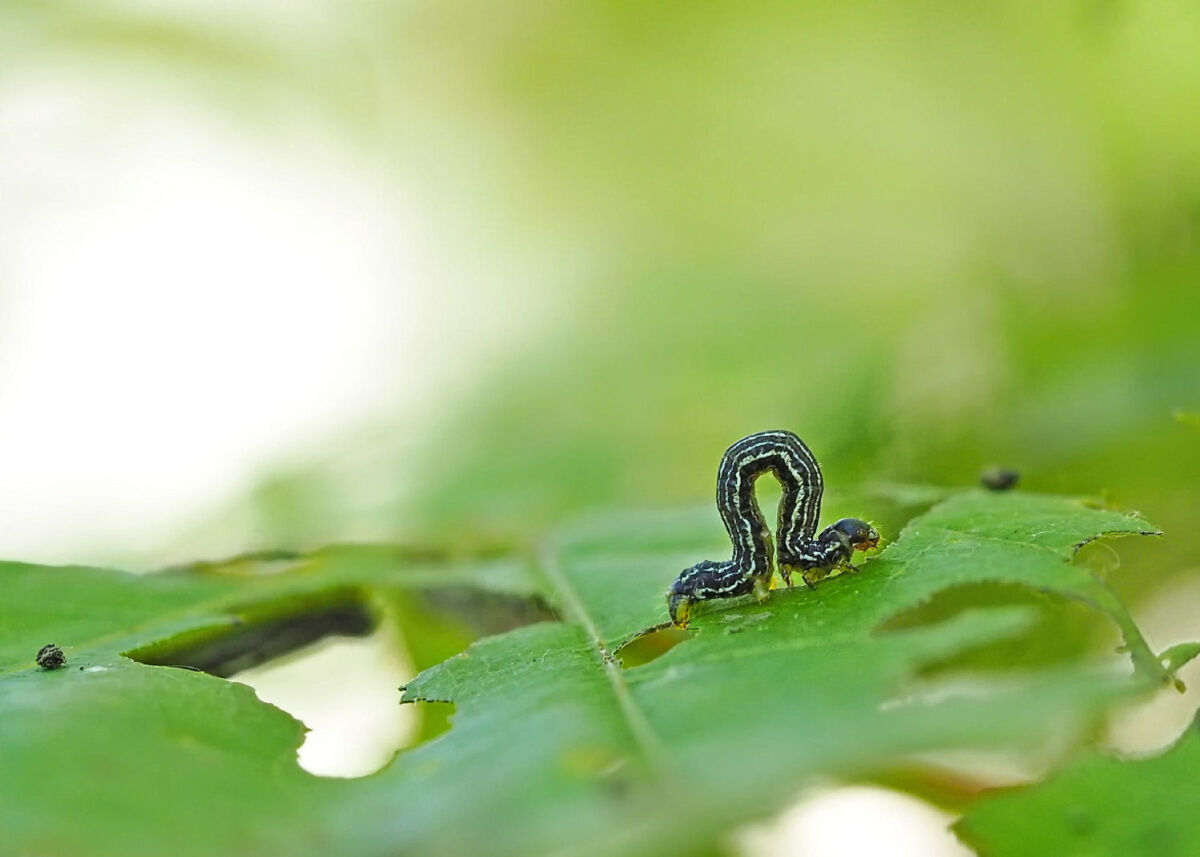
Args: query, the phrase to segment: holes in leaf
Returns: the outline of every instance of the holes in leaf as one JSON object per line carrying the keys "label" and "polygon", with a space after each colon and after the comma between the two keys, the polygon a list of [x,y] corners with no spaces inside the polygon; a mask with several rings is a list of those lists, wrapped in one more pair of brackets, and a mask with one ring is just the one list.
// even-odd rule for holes
{"label": "holes in leaf", "polygon": [[287,656],[231,675],[229,679],[251,686],[260,699],[281,708],[303,722],[310,729],[297,753],[299,766],[318,776],[355,777],[370,774],[386,765],[399,749],[406,747],[419,735],[421,712],[410,706],[400,706],[397,688],[416,673],[393,625],[385,621],[369,636],[332,635]]}
{"label": "holes in leaf", "polygon": [[624,668],[632,668],[652,662],[692,636],[694,632],[684,630],[671,625],[641,634],[620,647],[615,654]]}
{"label": "holes in leaf", "polygon": [[414,670],[393,621],[379,621],[377,612],[368,607],[360,591],[347,589],[301,596],[237,609],[235,624],[181,635],[166,642],[127,654],[142,663],[199,670],[251,686],[261,700],[284,710],[305,724],[309,731],[296,756],[301,767],[316,775],[349,777],[366,775],[380,768],[418,733],[418,713],[398,704],[398,686],[412,677]]}
{"label": "holes in leaf", "polygon": [[881,855],[922,855],[926,857],[970,857],[971,852],[959,843],[948,827],[954,816],[922,800],[890,789],[864,785],[855,785],[814,790],[800,796],[795,803],[772,820],[749,826],[736,832],[733,838],[736,852],[746,857],[766,857],[783,854],[817,854],[835,857],[864,854]]}
{"label": "holes in leaf", "polygon": [[[1107,749],[1128,756],[1145,756],[1160,752],[1175,741],[1196,719],[1196,711],[1200,701],[1200,658],[1184,664],[1175,677],[1184,682],[1185,692],[1179,692],[1174,686],[1166,685],[1151,697],[1122,706],[1111,719],[1103,739]],[[1139,605],[1138,620],[1143,632],[1157,646],[1200,640],[1200,621],[1195,606],[1200,600],[1200,580],[1196,576],[1196,568],[1190,570],[1153,593]]]}
{"label": "holes in leaf", "polygon": [[408,747],[418,746],[448,731],[451,725],[450,721],[457,707],[451,702],[419,701],[401,706],[415,712],[417,721],[417,728],[414,736]]}
{"label": "holes in leaf", "polygon": [[219,677],[227,677],[288,654],[329,636],[363,636],[370,632],[376,622],[356,591],[342,591],[304,598],[298,598],[234,611],[237,617],[233,626],[204,629],[198,632],[181,634],[164,642],[126,653],[128,657],[149,665],[180,667],[201,670]]}
{"label": "holes in leaf", "polygon": [[202,671],[253,687],[259,698],[287,712],[308,726],[308,734],[297,754],[299,766],[318,776],[357,777],[373,773],[388,763],[398,751],[423,743],[447,730],[454,705],[447,703],[400,704],[400,687],[421,671],[464,650],[477,638],[550,617],[547,608],[530,600],[467,588],[449,587],[425,590],[381,590],[369,594],[351,588],[306,594],[231,610],[238,617],[233,624],[184,633],[166,641],[125,654],[141,663]]}
{"label": "holes in leaf", "polygon": [[[623,667],[628,668],[643,666],[661,657],[680,644],[692,638],[697,631],[665,625],[642,632],[617,649],[615,655]],[[761,609],[756,604],[747,609],[723,609],[714,621],[716,629],[726,634],[737,634],[752,628],[772,616],[771,611]]]}

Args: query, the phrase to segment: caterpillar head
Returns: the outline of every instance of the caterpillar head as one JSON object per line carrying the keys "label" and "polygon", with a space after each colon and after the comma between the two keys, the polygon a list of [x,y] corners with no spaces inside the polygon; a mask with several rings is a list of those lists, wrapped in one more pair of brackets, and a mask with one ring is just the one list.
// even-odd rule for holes
{"label": "caterpillar head", "polygon": [[843,518],[834,523],[830,528],[841,537],[851,550],[867,551],[877,547],[881,537],[878,531],[866,521],[852,518]]}

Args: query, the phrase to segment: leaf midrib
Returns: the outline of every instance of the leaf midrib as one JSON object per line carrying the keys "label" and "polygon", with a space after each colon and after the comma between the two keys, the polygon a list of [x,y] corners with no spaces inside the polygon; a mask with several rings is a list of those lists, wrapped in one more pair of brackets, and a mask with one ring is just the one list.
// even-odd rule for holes
{"label": "leaf midrib", "polygon": [[596,622],[572,585],[551,551],[545,549],[539,553],[539,564],[553,590],[558,593],[567,611],[582,627],[590,638],[627,728],[644,758],[653,768],[662,769],[669,758],[665,744],[655,731],[630,691],[620,663],[607,646]]}

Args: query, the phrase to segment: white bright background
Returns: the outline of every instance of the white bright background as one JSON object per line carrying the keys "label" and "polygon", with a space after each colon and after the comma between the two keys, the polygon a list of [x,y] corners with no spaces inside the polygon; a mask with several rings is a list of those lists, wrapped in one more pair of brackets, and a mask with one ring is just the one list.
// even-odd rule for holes
{"label": "white bright background", "polygon": [[[173,561],[171,533],[243,495],[268,466],[311,453],[340,432],[373,419],[425,412],[495,347],[537,319],[517,312],[431,235],[403,189],[308,122],[298,122],[283,135],[253,136],[173,92],[88,70],[56,71],[9,76],[0,88],[0,521],[0,555],[44,562],[107,561],[146,566]],[[218,541],[200,548],[217,553],[242,547]]]}

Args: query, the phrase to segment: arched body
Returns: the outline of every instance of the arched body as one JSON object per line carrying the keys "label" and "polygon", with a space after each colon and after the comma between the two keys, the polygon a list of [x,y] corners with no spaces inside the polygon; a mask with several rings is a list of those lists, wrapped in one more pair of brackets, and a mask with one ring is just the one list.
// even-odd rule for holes
{"label": "arched body", "polygon": [[799,570],[808,586],[839,564],[847,564],[854,550],[876,546],[879,536],[869,525],[856,519],[842,519],[814,538],[820,512],[823,484],[820,468],[809,448],[792,432],[777,430],[757,433],[738,440],[726,450],[718,469],[716,500],[719,512],[733,546],[732,558],[724,562],[704,560],[681,573],[667,593],[672,623],[685,626],[693,601],[753,594],[761,600],[768,596],[774,569],[775,551],[770,532],[754,494],[757,478],[770,471],[782,485],[777,529],[779,572],[789,587],[793,571]]}

